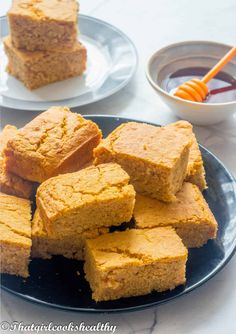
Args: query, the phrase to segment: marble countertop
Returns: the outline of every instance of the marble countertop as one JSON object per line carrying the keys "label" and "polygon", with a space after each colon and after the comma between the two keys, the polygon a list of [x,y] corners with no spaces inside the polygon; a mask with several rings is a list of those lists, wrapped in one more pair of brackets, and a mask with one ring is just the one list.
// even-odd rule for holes
{"label": "marble countertop", "polygon": [[[81,12],[104,20],[111,23],[121,29],[135,42],[139,55],[139,64],[137,72],[131,83],[120,92],[100,102],[76,109],[83,114],[113,114],[137,118],[162,124],[177,120],[171,112],[160,100],[147,82],[144,72],[144,66],[149,55],[157,49],[171,43],[186,40],[212,40],[235,45],[235,27],[236,5],[235,0],[199,0],[195,2],[184,0],[150,0],[145,2],[141,0],[132,1],[102,0],[80,0]],[[235,311],[236,307],[236,257],[234,257],[226,267],[217,275],[203,286],[185,296],[158,307],[131,313],[110,315],[106,314],[96,315],[65,312],[32,304],[3,291],[1,293],[1,321],[31,323],[48,323],[63,324],[85,322],[85,324],[94,324],[98,322],[109,323],[117,326],[115,333],[128,334],[136,333],[145,334],[151,333],[166,334],[207,334],[236,333]],[[236,176],[236,114],[225,122],[211,127],[193,127],[199,142],[209,149],[220,158],[232,173]],[[26,111],[15,111],[1,108],[1,125],[9,123],[21,126],[33,118],[38,113]],[[4,15],[10,4],[10,0],[5,0],[0,2],[0,15]]]}

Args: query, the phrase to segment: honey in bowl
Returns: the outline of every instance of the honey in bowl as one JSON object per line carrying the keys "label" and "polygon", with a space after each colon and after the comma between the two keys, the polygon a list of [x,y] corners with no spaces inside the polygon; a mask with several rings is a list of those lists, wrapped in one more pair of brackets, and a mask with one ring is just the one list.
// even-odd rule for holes
{"label": "honey in bowl", "polygon": [[[236,79],[228,73],[222,71],[216,75],[213,79],[209,81],[208,85],[209,93],[207,97],[204,101],[204,103],[221,103],[232,102],[236,101]],[[169,75],[162,83],[164,90],[173,95],[177,87],[191,79],[196,78],[200,79],[211,69],[204,67],[188,67],[190,68],[181,69]]]}

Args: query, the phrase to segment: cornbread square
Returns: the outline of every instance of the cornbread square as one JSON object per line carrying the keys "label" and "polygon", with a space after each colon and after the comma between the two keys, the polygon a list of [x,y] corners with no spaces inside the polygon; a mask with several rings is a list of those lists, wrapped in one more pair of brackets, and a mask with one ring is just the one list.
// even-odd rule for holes
{"label": "cornbread square", "polygon": [[121,165],[130,176],[131,182],[134,186],[135,190],[139,193],[168,202],[172,202],[176,199],[175,194],[182,186],[183,181],[186,176],[190,145],[192,144],[192,140],[184,133],[178,132],[168,127],[159,127],[143,123],[129,122],[121,125],[117,128],[105,139],[101,143],[94,151],[95,160],[95,164],[107,162],[115,162]]}
{"label": "cornbread square", "polygon": [[49,235],[59,236],[58,237],[77,234],[90,229],[120,225],[121,223],[130,221],[133,211],[135,199],[135,192],[132,185],[129,185],[129,176],[119,165],[111,163],[88,167],[77,172],[69,174],[60,175],[50,179],[41,184],[37,191],[36,202],[47,231]]}
{"label": "cornbread square", "polygon": [[210,239],[216,238],[217,230],[217,223],[208,205],[198,187],[191,183],[186,182],[178,193],[176,202],[172,203],[164,203],[160,201],[137,194],[136,202],[134,212],[134,216],[136,228],[141,229],[163,226],[170,226],[174,228],[182,240],[186,247],[201,247]]}
{"label": "cornbread square", "polygon": [[72,47],[76,41],[77,35],[77,25],[78,5],[75,0],[13,0],[11,9],[9,10],[8,15],[9,26],[13,44],[16,48],[25,49],[30,51],[39,50],[50,50],[54,48],[61,49]]}
{"label": "cornbread square", "polygon": [[40,183],[53,176],[63,173],[77,171],[92,159],[93,153],[93,148],[97,146],[101,138],[101,131],[94,122],[85,119],[80,115],[76,113],[72,113],[68,107],[51,107],[50,109],[42,113],[22,128],[18,130],[16,136],[8,141],[5,150],[6,169],[10,172],[14,173],[28,180],[35,181]]}
{"label": "cornbread square", "polygon": [[7,194],[28,199],[33,195],[35,186],[33,183],[23,179],[20,177],[10,172],[7,172],[5,168],[4,156],[3,152],[7,142],[16,135],[18,129],[14,126],[6,125],[3,130],[0,134],[0,191]]}
{"label": "cornbread square", "polygon": [[28,268],[30,259],[31,241],[31,210],[30,201],[1,193],[0,194],[0,247],[1,261],[0,270],[2,273],[6,273],[24,277],[29,277]]}
{"label": "cornbread square", "polygon": [[63,236],[60,238],[53,238],[49,236],[45,229],[44,224],[39,214],[39,210],[36,210],[33,218],[32,225],[32,244],[31,255],[33,258],[37,258],[50,259],[54,255],[61,255],[67,258],[80,260],[84,260],[84,247],[86,238],[94,238],[104,233],[108,232],[109,228],[97,228],[85,231],[80,234],[75,234],[73,237],[69,236]]}
{"label": "cornbread square", "polygon": [[84,268],[86,276],[92,290],[92,298],[96,301],[104,301],[118,299],[122,297],[127,297],[147,294],[156,291],[160,292],[173,289],[177,286],[185,283],[185,272],[187,257],[187,250],[184,246],[181,240],[172,228],[161,227],[159,228],[140,230],[127,230],[123,232],[117,232],[103,235],[95,239],[87,240],[85,250],[85,264]]}
{"label": "cornbread square", "polygon": [[202,191],[207,188],[207,186],[205,176],[205,172],[201,153],[195,136],[192,129],[192,125],[189,122],[185,121],[178,121],[178,122],[167,125],[172,128],[176,131],[180,131],[184,133],[191,138],[192,138],[193,142],[190,148],[189,159],[185,181],[190,182],[197,185],[201,191]]}
{"label": "cornbread square", "polygon": [[8,57],[8,61],[7,72],[11,75],[22,81],[27,88],[32,90],[48,84],[81,75],[85,71],[86,67],[87,52],[84,46],[78,41],[69,49],[65,49],[54,51],[37,51],[31,52],[15,48],[12,43],[10,37],[6,37],[4,40],[4,45],[5,51]]}

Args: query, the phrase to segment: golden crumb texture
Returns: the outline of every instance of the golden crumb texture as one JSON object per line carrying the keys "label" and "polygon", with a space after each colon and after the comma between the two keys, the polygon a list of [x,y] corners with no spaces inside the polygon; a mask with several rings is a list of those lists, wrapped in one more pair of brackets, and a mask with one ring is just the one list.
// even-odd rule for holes
{"label": "golden crumb texture", "polygon": [[31,204],[28,200],[0,193],[0,237],[1,259],[1,272],[20,276],[24,277],[28,277],[28,267],[32,242],[31,241]]}
{"label": "golden crumb texture", "polygon": [[89,282],[93,292],[93,298],[97,301],[117,299],[123,297],[133,296],[146,294],[155,291],[163,291],[172,289],[178,285],[185,283],[185,270],[187,258],[187,250],[173,228],[161,227],[160,228],[137,230],[133,229],[122,232],[118,232],[103,235],[95,239],[86,241],[85,256],[85,268],[86,278]]}
{"label": "golden crumb texture", "polygon": [[174,201],[176,192],[182,187],[183,180],[186,176],[189,154],[189,150],[192,143],[192,138],[185,134],[179,131],[175,131],[171,128],[167,126],[159,127],[143,123],[129,122],[121,125],[117,128],[105,139],[101,143],[94,151],[95,163],[115,162],[121,165],[127,172],[130,176],[131,182],[134,186],[136,191],[142,194],[168,202]]}
{"label": "golden crumb texture", "polygon": [[185,134],[191,139],[192,139],[192,144],[190,148],[189,159],[187,169],[187,174],[185,180],[192,183],[197,185],[201,191],[202,191],[207,188],[207,186],[205,176],[205,171],[203,163],[202,157],[196,137],[194,133],[193,134],[192,126],[189,122],[180,120],[182,121],[177,122],[169,124],[168,127],[169,127],[176,131],[181,132]]}
{"label": "golden crumb texture", "polygon": [[10,172],[7,172],[5,166],[5,161],[4,150],[9,139],[13,139],[17,132],[17,127],[10,125],[6,125],[0,134],[0,188],[1,192],[11,195],[28,199],[32,196],[34,192],[35,186],[32,182],[25,180],[18,176]]}
{"label": "golden crumb texture", "polygon": [[9,139],[13,138],[16,134],[17,132],[17,128],[14,126],[8,124],[8,125],[5,126],[0,134],[0,157],[3,158],[4,158],[4,156],[3,151]]}
{"label": "golden crumb texture", "polygon": [[132,185],[129,184],[129,176],[119,165],[111,163],[88,167],[77,172],[58,176],[50,179],[41,184],[38,189],[36,201],[47,230],[49,234],[62,235],[67,235],[84,231],[93,227],[103,227],[115,225],[119,225],[124,222],[128,222],[132,216],[135,198],[135,192]]}
{"label": "golden crumb texture", "polygon": [[55,237],[49,236],[45,228],[44,223],[41,217],[40,218],[39,210],[36,210],[32,221],[32,245],[31,256],[34,258],[50,259],[54,255],[61,255],[69,259],[84,260],[84,251],[85,239],[94,238],[104,233],[108,233],[108,228],[93,228],[74,235],[73,237],[69,236]]}
{"label": "golden crumb texture", "polygon": [[97,125],[93,122],[85,119],[80,115],[76,113],[72,113],[68,107],[51,107],[50,109],[42,113],[25,126],[17,131],[16,136],[8,141],[4,153],[6,157],[6,167],[7,171],[11,172],[28,180],[35,181],[40,183],[51,177],[61,173],[72,172],[78,170],[91,160],[93,150],[99,143],[101,139],[101,132]]}
{"label": "golden crumb texture", "polygon": [[79,41],[75,41],[72,47],[59,50],[36,51],[30,52],[23,49],[17,49],[12,42],[12,37],[9,36],[4,39],[4,45],[5,51],[8,57],[8,62],[7,69],[8,73],[14,76],[18,79],[21,80],[28,89],[35,89],[51,83],[82,75],[86,69],[87,53],[86,49]]}
{"label": "golden crumb texture", "polygon": [[25,49],[30,51],[41,50],[61,49],[65,48],[72,47],[76,40],[77,30],[77,18],[79,7],[76,0],[13,0],[12,6],[8,12],[8,19],[13,43],[16,48]]}
{"label": "golden crumb texture", "polygon": [[185,182],[181,190],[176,194],[177,200],[172,203],[165,203],[161,201],[137,194],[134,212],[134,216],[136,227],[140,229],[147,228],[151,228],[161,226],[170,226],[176,229],[176,231],[183,241],[186,247],[201,247],[210,239],[215,239],[217,232],[217,223],[210,209],[201,192],[197,186],[191,183]]}

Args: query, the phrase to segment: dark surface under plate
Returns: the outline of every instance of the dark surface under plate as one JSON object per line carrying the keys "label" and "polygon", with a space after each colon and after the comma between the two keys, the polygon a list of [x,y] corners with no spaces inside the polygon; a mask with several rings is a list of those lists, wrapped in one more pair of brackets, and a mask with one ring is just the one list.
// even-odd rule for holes
{"label": "dark surface under plate", "polygon": [[[85,281],[83,271],[83,263],[78,261],[65,259],[59,256],[49,260],[33,259],[30,265],[30,276],[27,280],[14,276],[3,274],[1,276],[1,284],[2,288],[28,300],[49,306],[70,310],[89,312],[111,312],[135,310],[144,308],[159,304],[180,296],[191,291],[205,282],[215,275],[229,260],[235,252],[236,244],[236,186],[235,181],[223,165],[212,153],[201,147],[207,177],[208,189],[203,193],[218,222],[219,228],[217,239],[213,241],[209,241],[205,246],[199,249],[191,249],[189,252],[189,257],[187,265],[187,281],[186,285],[164,293],[154,293],[147,295],[138,297],[126,298],[115,301],[95,303],[91,298],[91,291],[87,282]],[[108,116],[86,116],[98,124],[102,130],[105,136],[121,123],[131,120]]]}

